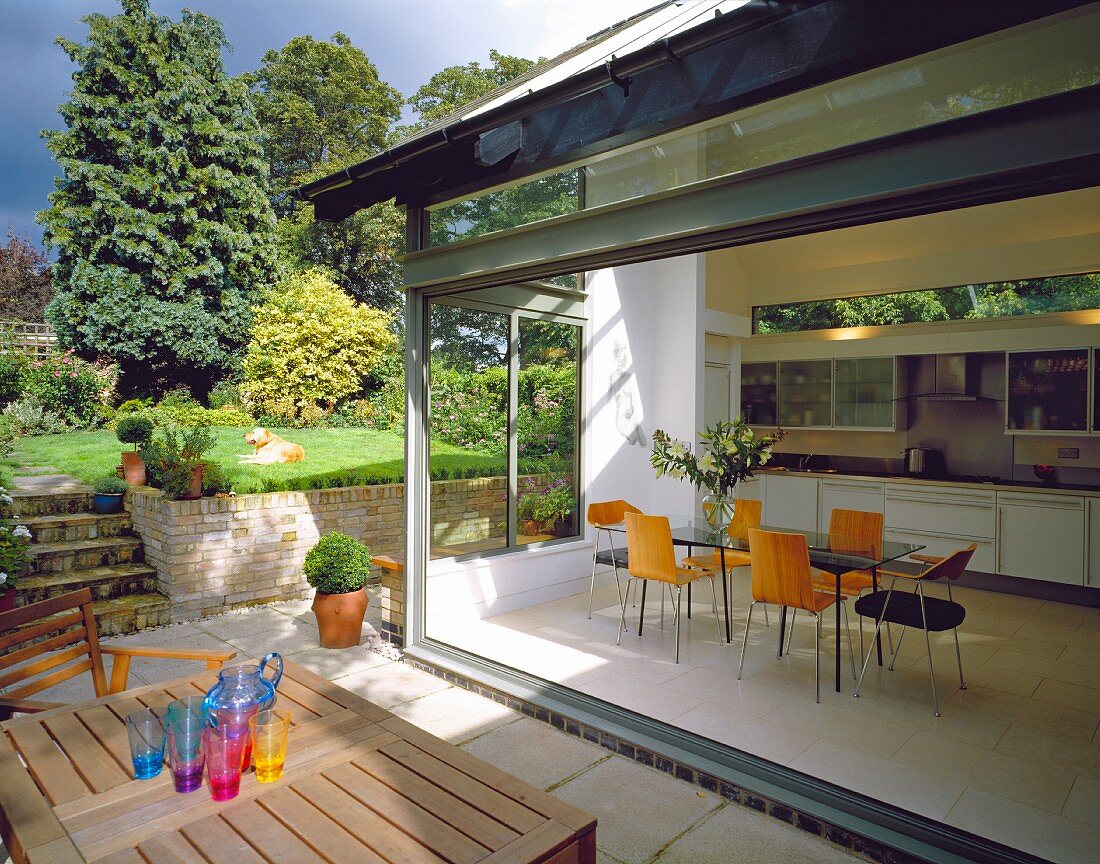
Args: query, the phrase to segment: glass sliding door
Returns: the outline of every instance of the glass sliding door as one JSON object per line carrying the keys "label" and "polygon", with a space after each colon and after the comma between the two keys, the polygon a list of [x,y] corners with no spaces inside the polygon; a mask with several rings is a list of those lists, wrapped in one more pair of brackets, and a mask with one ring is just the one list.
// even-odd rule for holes
{"label": "glass sliding door", "polygon": [[515,541],[517,545],[575,536],[580,530],[578,515],[579,503],[578,434],[580,326],[560,321],[539,319],[522,316],[518,318],[518,352],[516,446],[518,475]]}

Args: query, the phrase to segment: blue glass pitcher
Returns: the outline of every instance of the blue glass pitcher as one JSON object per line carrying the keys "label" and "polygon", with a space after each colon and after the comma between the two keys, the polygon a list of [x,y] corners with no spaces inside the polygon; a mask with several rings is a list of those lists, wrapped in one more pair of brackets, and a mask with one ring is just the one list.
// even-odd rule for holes
{"label": "blue glass pitcher", "polygon": [[[218,681],[207,693],[203,701],[203,713],[212,727],[219,728],[225,724],[236,728],[229,733],[248,734],[248,720],[258,712],[272,708],[276,700],[276,689],[283,673],[283,660],[279,654],[273,652],[266,655],[258,666],[252,664],[227,667],[219,671]],[[275,675],[270,679],[263,674],[270,661],[275,661]]]}

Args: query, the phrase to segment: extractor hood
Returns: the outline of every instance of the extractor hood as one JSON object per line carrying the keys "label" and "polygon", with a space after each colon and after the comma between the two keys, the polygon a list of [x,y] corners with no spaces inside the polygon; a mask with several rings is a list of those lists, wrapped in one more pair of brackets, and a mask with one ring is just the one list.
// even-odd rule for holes
{"label": "extractor hood", "polygon": [[979,393],[980,370],[978,364],[979,356],[962,353],[935,355],[935,386],[933,390],[909,395],[907,398],[923,401],[957,402],[987,400],[995,401],[992,397],[984,396]]}

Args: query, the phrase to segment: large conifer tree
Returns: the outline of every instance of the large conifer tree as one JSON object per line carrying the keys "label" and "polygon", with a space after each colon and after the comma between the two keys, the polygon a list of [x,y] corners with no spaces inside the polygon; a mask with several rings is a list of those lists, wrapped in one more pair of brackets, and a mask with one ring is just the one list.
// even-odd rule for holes
{"label": "large conifer tree", "polygon": [[112,17],[95,14],[83,18],[91,32],[83,45],[60,38],[56,41],[77,65],[70,100],[59,108],[68,129],[43,133],[62,171],[50,199],[53,207],[38,214],[48,242],[59,251],[54,273],[57,295],[46,313],[64,341],[84,355],[110,356],[121,365],[125,389],[134,393],[184,382],[202,394],[212,381],[239,362],[247,338],[253,294],[275,278],[274,216],[265,189],[268,168],[262,154],[259,129],[244,84],[226,77],[220,53],[226,41],[219,21],[187,10],[179,23],[150,13],[147,0],[122,0],[123,13]]}

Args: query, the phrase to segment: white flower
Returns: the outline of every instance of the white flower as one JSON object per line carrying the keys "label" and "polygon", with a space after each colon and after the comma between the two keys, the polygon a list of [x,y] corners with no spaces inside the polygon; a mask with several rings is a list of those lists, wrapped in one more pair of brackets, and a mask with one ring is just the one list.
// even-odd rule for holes
{"label": "white flower", "polygon": [[717,464],[712,454],[708,452],[703,457],[698,460],[698,467],[701,472],[711,472],[715,470],[717,466]]}
{"label": "white flower", "polygon": [[12,536],[30,539],[31,537],[31,533],[25,525],[18,525],[12,532]]}
{"label": "white flower", "polygon": [[682,457],[686,454],[687,450],[686,446],[680,441],[673,439],[668,446],[669,453],[674,457]]}
{"label": "white flower", "polygon": [[11,496],[5,493],[0,495],[0,504],[9,505],[13,503],[13,500]]}
{"label": "white flower", "polygon": [[8,575],[4,572],[0,572],[0,585],[6,584],[8,580]]}

